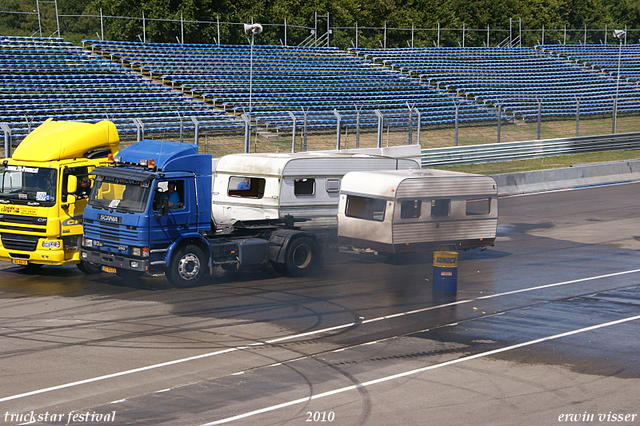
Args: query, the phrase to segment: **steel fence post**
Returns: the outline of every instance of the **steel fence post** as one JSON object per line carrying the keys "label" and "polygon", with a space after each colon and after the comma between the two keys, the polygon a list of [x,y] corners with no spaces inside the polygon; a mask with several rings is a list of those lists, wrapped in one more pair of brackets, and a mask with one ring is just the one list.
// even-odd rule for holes
{"label": "steel fence post", "polygon": [[384,117],[381,111],[376,109],[374,112],[378,118],[378,122],[377,143],[377,148],[382,148],[382,141],[383,127],[383,123]]}
{"label": "steel fence post", "polygon": [[5,123],[0,123],[0,127],[2,130],[4,134],[4,153],[5,153],[4,157],[6,158],[10,158],[11,156],[11,150],[12,136],[10,127]]}
{"label": "steel fence post", "polygon": [[199,142],[199,122],[196,117],[192,116],[190,118],[192,122],[193,122],[195,127],[194,134],[194,142],[197,146]]}
{"label": "steel fence post", "polygon": [[291,152],[295,154],[295,149],[296,129],[296,125],[297,121],[295,116],[292,111],[287,112],[292,119],[292,145]]}
{"label": "steel fence post", "polygon": [[340,150],[341,146],[341,116],[337,109],[334,109],[333,112],[336,117],[337,121],[336,128],[336,150]]}
{"label": "steel fence post", "polygon": [[249,153],[250,151],[250,126],[251,124],[249,116],[245,113],[244,112],[241,116],[241,117],[245,124],[244,146],[244,153]]}

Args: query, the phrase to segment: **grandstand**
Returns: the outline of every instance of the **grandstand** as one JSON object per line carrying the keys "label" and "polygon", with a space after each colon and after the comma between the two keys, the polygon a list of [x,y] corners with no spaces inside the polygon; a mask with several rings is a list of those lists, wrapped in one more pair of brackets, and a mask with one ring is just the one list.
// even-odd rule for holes
{"label": "grandstand", "polygon": [[337,121],[332,110],[338,110],[343,116],[342,123],[356,125],[356,107],[362,110],[361,125],[374,125],[378,122],[373,110],[384,110],[388,121],[408,121],[408,107],[413,106],[423,114],[422,125],[437,124],[452,125],[455,113],[454,102],[460,104],[459,118],[461,122],[481,122],[498,118],[495,111],[410,77],[402,75],[384,66],[360,59],[337,49],[282,46],[254,46],[252,55],[251,46],[196,44],[182,45],[157,43],[146,44],[130,42],[86,41],[93,50],[126,64],[146,75],[160,77],[162,81],[187,93],[200,96],[232,113],[247,112],[251,109],[252,114],[265,128],[288,132],[292,127],[291,111],[301,121],[307,113],[308,128],[316,130],[335,127]]}
{"label": "grandstand", "polygon": [[85,40],[81,48],[58,38],[0,37],[0,122],[8,123],[17,141],[47,118],[84,121],[113,120],[121,133],[135,134],[138,129],[133,119],[139,119],[148,131],[193,131],[195,117],[201,131],[243,134],[245,123],[237,117],[250,110],[260,129],[277,134],[289,134],[292,128],[291,112],[299,122],[306,118],[309,131],[334,131],[337,120],[333,110],[340,112],[343,125],[376,126],[378,119],[373,110],[382,110],[387,124],[408,126],[409,107],[419,110],[421,126],[454,126],[457,106],[459,124],[495,125],[500,104],[504,116],[516,120],[530,120],[538,116],[539,101],[542,119],[575,117],[578,98],[580,103],[580,116],[611,116],[613,97],[618,93],[618,114],[637,113],[640,109],[640,88],[637,84],[640,45],[622,46],[620,81],[617,74],[619,46],[586,46],[548,45],[531,48],[467,48],[339,49],[311,47],[146,43]]}
{"label": "grandstand", "polygon": [[613,110],[613,99],[618,96],[618,113],[637,113],[640,109],[640,88],[631,77],[631,72],[638,63],[639,46],[631,45],[622,47],[624,60],[621,73],[625,77],[618,86],[617,69],[613,73],[611,67],[614,62],[617,68],[618,48],[594,46],[589,51],[598,52],[599,63],[591,63],[587,56],[580,57],[579,52],[584,51],[584,47],[561,45],[559,50],[556,45],[531,48],[439,48],[407,49],[369,49],[353,50],[359,55],[421,78],[438,87],[444,87],[477,102],[493,106],[500,105],[517,119],[529,120],[538,116],[538,102],[541,102],[541,114],[543,118],[562,118],[575,117],[578,99],[580,116],[594,116],[611,115]]}
{"label": "grandstand", "polygon": [[126,69],[120,65],[88,53],[81,48],[57,38],[0,37],[0,97],[2,101],[0,109],[0,121],[5,123],[12,129],[12,137],[19,140],[33,128],[51,117],[61,120],[92,121],[108,119],[113,121],[121,134],[138,133],[138,128],[132,119],[137,118],[143,120],[145,131],[179,131],[180,117],[185,117],[183,126],[196,126],[188,117],[196,117],[201,130],[243,133],[244,123],[205,103],[192,98]]}

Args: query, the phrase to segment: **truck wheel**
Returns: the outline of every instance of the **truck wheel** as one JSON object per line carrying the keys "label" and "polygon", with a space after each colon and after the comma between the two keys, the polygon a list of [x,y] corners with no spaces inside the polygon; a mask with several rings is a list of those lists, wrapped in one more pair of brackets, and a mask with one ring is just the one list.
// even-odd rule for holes
{"label": "truck wheel", "polygon": [[86,274],[96,274],[101,272],[100,266],[97,265],[83,260],[81,260],[77,265],[78,269],[82,272]]}
{"label": "truck wheel", "polygon": [[181,288],[187,288],[195,286],[201,281],[205,274],[205,269],[206,265],[204,253],[200,248],[194,245],[187,245],[177,251],[173,257],[168,270],[166,276],[170,283],[176,287]]}
{"label": "truck wheel", "polygon": [[286,268],[288,273],[293,276],[300,277],[308,275],[315,270],[319,263],[320,259],[320,251],[317,243],[312,238],[306,237],[301,237],[292,241],[287,249],[286,258]]}

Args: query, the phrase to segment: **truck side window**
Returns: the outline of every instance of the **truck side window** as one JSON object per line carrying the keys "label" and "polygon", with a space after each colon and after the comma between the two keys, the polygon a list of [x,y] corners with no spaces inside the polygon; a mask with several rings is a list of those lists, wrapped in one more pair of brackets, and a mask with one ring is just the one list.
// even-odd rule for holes
{"label": "truck side window", "polygon": [[184,208],[184,181],[180,180],[173,180],[169,181],[158,182],[156,194],[154,196],[154,210],[159,210],[162,204],[161,200],[163,197],[168,199],[169,203],[169,207],[171,210]]}
{"label": "truck side window", "polygon": [[418,218],[421,216],[421,208],[422,200],[406,200],[401,202],[401,219]]}
{"label": "truck side window", "polygon": [[466,200],[466,215],[487,215],[491,213],[491,198],[486,198],[472,199]]}
{"label": "truck side window", "polygon": [[265,182],[266,182],[264,178],[259,178],[243,176],[233,176],[229,178],[228,195],[233,197],[262,198],[264,194]]}
{"label": "truck side window", "polygon": [[386,201],[382,199],[348,195],[347,200],[345,214],[346,216],[369,220],[382,221],[384,220],[384,216],[386,205]]}
{"label": "truck side window", "polygon": [[88,177],[88,166],[82,166],[80,167],[72,167],[67,169],[63,172],[62,189],[62,198],[63,202],[67,202],[67,192],[68,175],[75,175],[78,180],[78,189],[80,186],[80,180],[84,177]]}
{"label": "truck side window", "polygon": [[315,191],[315,178],[298,178],[294,180],[294,195],[298,196],[305,195],[314,195]]}
{"label": "truck side window", "polygon": [[444,217],[448,217],[450,213],[450,207],[451,199],[437,199],[431,201],[431,217],[433,218]]}

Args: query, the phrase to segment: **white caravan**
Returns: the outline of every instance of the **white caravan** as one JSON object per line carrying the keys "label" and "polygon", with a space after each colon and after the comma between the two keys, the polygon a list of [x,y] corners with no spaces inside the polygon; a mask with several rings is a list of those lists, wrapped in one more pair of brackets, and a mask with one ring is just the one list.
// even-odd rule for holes
{"label": "white caravan", "polygon": [[493,245],[496,235],[498,216],[497,184],[492,177],[480,175],[430,169],[426,170],[364,172],[347,173],[342,180],[338,214],[338,237],[340,244],[359,249],[367,249],[388,253],[398,253],[440,249],[443,245],[453,249],[468,249]]}
{"label": "white caravan", "polygon": [[212,193],[212,219],[219,228],[229,227],[240,222],[244,223],[269,219],[281,219],[288,216],[311,219],[298,225],[306,229],[337,230],[337,209],[342,177],[349,171],[382,170],[399,170],[420,169],[419,163],[413,159],[387,157],[371,155],[318,152],[305,152],[301,153],[267,153],[233,154],[221,157],[215,166]]}

